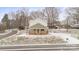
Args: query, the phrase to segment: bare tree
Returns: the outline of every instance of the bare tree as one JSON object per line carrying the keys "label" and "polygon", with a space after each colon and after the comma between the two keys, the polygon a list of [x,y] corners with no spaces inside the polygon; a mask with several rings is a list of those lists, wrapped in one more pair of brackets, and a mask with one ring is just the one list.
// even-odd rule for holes
{"label": "bare tree", "polygon": [[67,32],[68,32],[69,26],[69,16],[65,19],[67,20],[66,23]]}
{"label": "bare tree", "polygon": [[74,19],[73,20],[72,22],[75,22],[73,23],[79,24],[79,8],[78,7],[74,7],[70,8],[71,7],[67,8],[66,7],[66,12],[68,15],[69,16]]}
{"label": "bare tree", "polygon": [[58,19],[59,13],[58,9],[54,7],[46,7],[44,10],[45,17],[47,17],[48,21],[48,27],[51,28],[55,26],[55,21]]}
{"label": "bare tree", "polygon": [[43,18],[45,16],[43,12],[43,11],[38,10],[36,11],[32,11],[30,15],[32,19],[41,18]]}
{"label": "bare tree", "polygon": [[29,22],[28,16],[29,18],[28,13],[28,9],[24,8],[23,8],[19,10],[18,9],[15,13],[13,12],[9,14],[11,15],[8,15],[12,18],[11,19],[15,20],[15,21],[14,25],[18,28],[20,26],[27,26],[28,28],[29,24],[28,22]]}

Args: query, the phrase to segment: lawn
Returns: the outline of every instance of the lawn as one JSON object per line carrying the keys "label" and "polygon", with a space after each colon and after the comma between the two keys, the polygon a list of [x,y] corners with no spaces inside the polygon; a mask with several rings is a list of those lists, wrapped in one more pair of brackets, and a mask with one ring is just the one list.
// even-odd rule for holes
{"label": "lawn", "polygon": [[79,29],[68,29],[68,32],[67,31],[67,29],[50,29],[49,32],[59,33],[69,33],[70,34],[74,37],[79,39]]}
{"label": "lawn", "polygon": [[[62,44],[62,43],[68,43],[69,42],[69,43],[72,43],[72,44],[77,42],[78,43],[79,41],[77,41],[77,38],[79,38],[79,30],[78,29],[69,29],[68,32],[66,32],[66,29],[51,29],[51,30],[49,30],[49,34],[48,35],[40,35],[40,36],[38,35],[36,36],[36,35],[33,36],[33,35],[30,35],[26,33],[26,31],[19,31],[19,33],[15,35],[12,35],[13,36],[7,37],[8,38],[2,39],[0,40],[0,45],[16,45],[16,44]],[[69,38],[69,41],[65,39]],[[71,34],[71,36],[69,36]],[[50,34],[51,33],[51,34]],[[69,35],[68,34],[69,34]],[[72,36],[72,37],[71,37]]]}

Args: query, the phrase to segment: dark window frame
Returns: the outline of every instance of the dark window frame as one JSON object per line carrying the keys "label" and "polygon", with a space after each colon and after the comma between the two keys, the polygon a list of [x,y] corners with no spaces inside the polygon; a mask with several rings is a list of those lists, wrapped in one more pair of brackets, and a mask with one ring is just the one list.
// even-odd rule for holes
{"label": "dark window frame", "polygon": [[44,29],[41,29],[41,31],[44,31]]}
{"label": "dark window frame", "polygon": [[36,31],[36,29],[32,29],[35,31]]}

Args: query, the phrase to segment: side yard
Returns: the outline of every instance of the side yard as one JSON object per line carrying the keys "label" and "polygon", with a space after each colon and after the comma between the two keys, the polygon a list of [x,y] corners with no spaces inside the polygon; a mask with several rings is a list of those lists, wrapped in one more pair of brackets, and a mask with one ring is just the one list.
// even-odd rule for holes
{"label": "side yard", "polygon": [[53,32],[52,31],[55,33],[66,33],[70,34],[74,37],[78,39],[79,39],[79,29],[68,29],[68,31],[67,33],[67,29],[50,29],[49,32]]}

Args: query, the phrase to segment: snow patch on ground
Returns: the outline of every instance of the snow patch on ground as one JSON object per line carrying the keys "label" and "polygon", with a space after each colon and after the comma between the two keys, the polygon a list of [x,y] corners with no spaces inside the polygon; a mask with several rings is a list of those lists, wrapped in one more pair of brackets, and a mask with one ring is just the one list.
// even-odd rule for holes
{"label": "snow patch on ground", "polygon": [[33,38],[38,36],[39,37],[43,37],[50,36],[54,36],[62,38],[63,40],[67,42],[67,44],[79,44],[79,39],[76,38],[71,36],[71,34],[67,33],[52,33],[54,32],[50,33],[47,35],[27,35],[24,33],[18,36],[24,36],[32,38],[31,37]]}
{"label": "snow patch on ground", "polygon": [[68,44],[79,44],[79,39],[76,38],[71,36],[71,34],[65,33],[49,33],[52,35],[59,36],[64,39],[64,40],[68,42]]}

